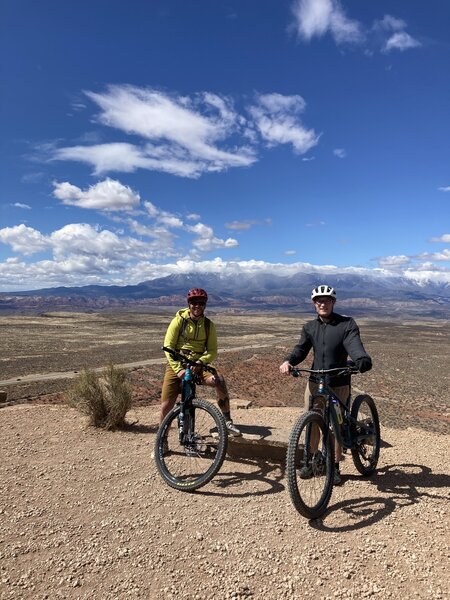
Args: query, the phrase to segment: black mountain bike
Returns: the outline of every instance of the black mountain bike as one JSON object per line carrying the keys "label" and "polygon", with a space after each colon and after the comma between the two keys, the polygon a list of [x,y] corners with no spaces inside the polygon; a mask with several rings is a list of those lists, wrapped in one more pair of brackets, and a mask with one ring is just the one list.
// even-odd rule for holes
{"label": "black mountain bike", "polygon": [[[182,381],[181,400],[164,419],[157,432],[154,455],[157,468],[165,482],[171,487],[181,491],[191,492],[207,484],[221,468],[227,449],[227,436],[225,420],[220,411],[209,402],[196,397],[196,384],[201,382],[201,377],[192,371],[192,367],[199,367],[197,363],[171,348],[163,347],[162,349],[176,360],[181,362],[185,371]],[[215,374],[215,369],[207,365],[203,365],[203,369]]]}
{"label": "black mountain bike", "polygon": [[[358,372],[353,363],[345,367],[325,370],[291,368],[291,375],[298,377],[302,372],[312,374],[318,384],[317,394],[310,400],[310,410],[299,417],[292,430],[288,444],[286,465],[288,488],[291,500],[300,514],[309,519],[319,518],[326,510],[332,493],[334,474],[334,437],[343,446],[344,452],[350,449],[356,469],[365,477],[375,472],[380,452],[380,427],[378,413],[373,399],[367,395],[360,395],[346,404],[341,402],[328,385],[329,375],[350,375]],[[323,411],[319,409],[313,409],[314,399],[322,396],[325,404]]]}

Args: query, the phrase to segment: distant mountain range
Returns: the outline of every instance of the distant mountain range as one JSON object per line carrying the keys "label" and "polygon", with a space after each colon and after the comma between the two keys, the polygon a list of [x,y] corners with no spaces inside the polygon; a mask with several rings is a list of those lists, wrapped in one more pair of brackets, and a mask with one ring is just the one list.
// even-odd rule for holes
{"label": "distant mountain range", "polygon": [[349,314],[384,316],[450,318],[450,285],[429,283],[424,285],[400,276],[381,277],[356,274],[328,275],[321,280],[316,273],[298,273],[288,276],[265,274],[239,274],[231,276],[193,273],[174,275],[126,286],[109,286],[91,285],[80,287],[60,287],[20,292],[0,293],[0,313],[23,311],[75,310],[91,310],[127,308],[149,308],[159,306],[181,307],[185,305],[186,291],[193,287],[203,287],[208,291],[211,309],[302,311],[311,311],[310,297],[311,289],[318,284],[325,282],[336,287],[340,311]]}

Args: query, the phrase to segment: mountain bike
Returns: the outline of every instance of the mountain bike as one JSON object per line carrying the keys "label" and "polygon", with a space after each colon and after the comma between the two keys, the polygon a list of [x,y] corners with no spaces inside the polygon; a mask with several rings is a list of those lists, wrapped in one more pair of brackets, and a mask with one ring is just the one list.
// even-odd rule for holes
{"label": "mountain bike", "polygon": [[[182,381],[181,400],[164,418],[157,432],[154,455],[157,468],[164,481],[171,487],[181,491],[191,492],[207,484],[221,468],[227,451],[227,436],[225,420],[220,411],[208,401],[196,397],[196,384],[201,383],[201,375],[195,373],[194,369],[199,367],[198,362],[193,361],[179,352],[169,347],[161,347],[176,360],[181,362],[185,371]],[[202,369],[216,374],[216,369],[207,365],[202,365]]]}
{"label": "mountain bike", "polygon": [[[334,474],[334,438],[342,445],[344,453],[350,449],[356,469],[365,477],[376,471],[380,450],[380,427],[378,414],[374,400],[367,394],[360,395],[344,404],[333,392],[328,383],[330,375],[351,375],[358,372],[355,365],[349,363],[347,367],[322,370],[291,368],[291,374],[297,377],[304,373],[310,373],[318,384],[317,393],[310,400],[309,410],[300,416],[293,428],[288,443],[286,466],[288,489],[291,500],[300,514],[309,519],[319,518],[326,510],[332,494]],[[317,397],[323,398],[324,410],[313,408],[314,402]]]}

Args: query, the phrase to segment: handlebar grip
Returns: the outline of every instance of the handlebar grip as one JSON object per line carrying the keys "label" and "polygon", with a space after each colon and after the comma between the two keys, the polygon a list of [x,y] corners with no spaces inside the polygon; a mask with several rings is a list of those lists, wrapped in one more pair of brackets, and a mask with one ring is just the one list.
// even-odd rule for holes
{"label": "handlebar grip", "polygon": [[214,374],[217,372],[215,368],[203,363],[200,361],[194,361],[185,356],[179,352],[171,348],[162,345],[161,349],[169,354],[174,358],[181,361],[186,363],[191,366],[198,366],[199,362],[201,364],[202,368]]}

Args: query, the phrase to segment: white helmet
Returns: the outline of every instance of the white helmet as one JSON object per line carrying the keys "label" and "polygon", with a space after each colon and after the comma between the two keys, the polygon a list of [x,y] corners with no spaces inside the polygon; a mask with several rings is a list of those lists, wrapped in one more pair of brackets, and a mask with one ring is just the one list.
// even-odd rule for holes
{"label": "white helmet", "polygon": [[314,300],[314,298],[321,296],[328,296],[333,298],[336,299],[336,292],[334,288],[327,285],[320,285],[318,286],[312,290],[311,295],[311,299]]}

